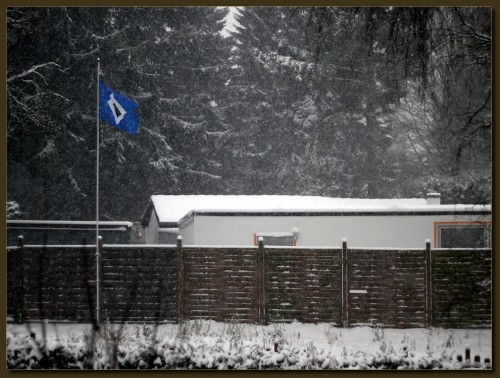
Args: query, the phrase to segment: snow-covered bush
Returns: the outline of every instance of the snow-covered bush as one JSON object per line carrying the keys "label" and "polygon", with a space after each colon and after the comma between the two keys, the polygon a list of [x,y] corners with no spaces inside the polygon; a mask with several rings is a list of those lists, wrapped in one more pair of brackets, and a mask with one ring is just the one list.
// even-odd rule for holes
{"label": "snow-covered bush", "polygon": [[[311,341],[300,342],[300,334],[287,335],[282,325],[272,325],[262,328],[261,333],[243,325],[229,323],[223,326],[222,332],[212,330],[209,322],[193,321],[171,327],[168,334],[160,333],[155,325],[141,325],[113,326],[105,323],[98,332],[82,332],[64,337],[62,332],[47,337],[43,342],[14,331],[7,331],[7,369],[315,369],[460,369],[465,366],[452,357],[453,353],[439,352],[431,349],[424,353],[416,353],[412,339],[404,333],[402,342],[396,345],[394,339],[390,340],[380,328],[372,330],[373,345],[381,346],[364,350],[348,347],[332,348],[333,343],[339,347],[345,330],[326,328],[328,339],[327,344],[316,344]],[[483,364],[471,367],[483,369],[492,367]]]}
{"label": "snow-covered bush", "polygon": [[20,205],[15,201],[7,201],[6,204],[7,215],[7,219],[16,219],[20,217],[21,217],[22,213],[20,210]]}

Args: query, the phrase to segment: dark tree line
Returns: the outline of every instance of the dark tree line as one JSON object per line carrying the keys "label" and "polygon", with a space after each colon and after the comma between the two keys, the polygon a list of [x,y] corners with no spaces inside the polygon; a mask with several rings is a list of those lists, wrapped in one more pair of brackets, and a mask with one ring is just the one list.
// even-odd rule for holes
{"label": "dark tree line", "polygon": [[253,7],[239,9],[237,29],[228,38],[221,35],[228,9],[211,7],[165,8],[7,8],[8,168],[8,201],[13,217],[32,219],[95,219],[96,113],[96,65],[100,57],[103,82],[139,103],[140,133],[135,137],[101,123],[100,190],[101,219],[138,220],[151,194],[294,194],[351,197],[420,197],[430,190],[442,192],[444,202],[490,203],[491,199],[491,8],[425,8]]}

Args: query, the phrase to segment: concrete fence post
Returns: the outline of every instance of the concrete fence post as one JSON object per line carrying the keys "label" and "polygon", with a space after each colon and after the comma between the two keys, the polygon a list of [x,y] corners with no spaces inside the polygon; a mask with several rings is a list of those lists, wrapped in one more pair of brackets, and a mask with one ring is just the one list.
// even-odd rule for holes
{"label": "concrete fence post", "polygon": [[260,287],[259,298],[259,309],[260,307],[259,316],[259,320],[261,324],[266,325],[267,323],[265,307],[266,307],[266,277],[265,256],[264,241],[263,237],[259,237],[258,242],[260,268],[259,275],[260,275],[259,280],[260,281],[258,286]]}
{"label": "concrete fence post", "polygon": [[425,327],[428,328],[432,326],[432,269],[431,246],[431,241],[427,238],[425,249],[425,310]]}
{"label": "concrete fence post", "polygon": [[343,237],[342,244],[342,283],[341,288],[342,294],[341,292],[342,302],[342,325],[345,329],[349,326],[348,313],[348,289],[347,264],[348,260],[347,251],[347,239]]}
{"label": "concrete fence post", "polygon": [[184,320],[184,263],[182,245],[182,237],[180,234],[177,238],[177,246],[176,250],[177,266],[177,323],[182,323]]}

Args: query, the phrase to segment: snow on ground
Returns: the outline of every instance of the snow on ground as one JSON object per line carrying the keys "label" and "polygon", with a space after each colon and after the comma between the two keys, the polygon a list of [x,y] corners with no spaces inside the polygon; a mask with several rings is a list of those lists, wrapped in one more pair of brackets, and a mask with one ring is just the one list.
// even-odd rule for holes
{"label": "snow on ground", "polygon": [[[400,369],[400,362],[404,361],[404,368],[416,369],[434,367],[459,370],[462,366],[456,362],[459,355],[465,358],[465,349],[470,347],[470,357],[473,362],[475,356],[480,356],[481,368],[490,367],[484,365],[485,358],[492,360],[492,329],[388,329],[366,327],[340,328],[327,323],[313,324],[294,323],[284,324],[271,324],[266,326],[196,320],[181,324],[163,324],[156,328],[151,324],[130,324],[123,327],[117,324],[108,324],[104,328],[119,341],[118,353],[121,364],[133,366],[139,355],[139,350],[148,344],[164,352],[154,361],[160,366],[168,366],[168,358],[182,355],[184,360],[191,361],[184,367],[223,368],[282,368],[286,369],[309,368],[369,368],[385,366],[392,361],[397,361]],[[82,344],[92,332],[89,324],[46,324],[47,345],[64,344]],[[7,324],[7,352],[20,348],[21,340],[29,340],[29,335],[34,333],[38,343],[42,340],[42,324],[24,325]],[[93,368],[110,368],[109,361],[101,358],[101,362]],[[436,366],[433,361],[439,361]]]}

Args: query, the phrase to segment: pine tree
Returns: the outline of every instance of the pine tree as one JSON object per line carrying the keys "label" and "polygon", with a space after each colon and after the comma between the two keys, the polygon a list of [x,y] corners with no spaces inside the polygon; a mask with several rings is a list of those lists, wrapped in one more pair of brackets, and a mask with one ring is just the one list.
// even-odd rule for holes
{"label": "pine tree", "polygon": [[[34,218],[57,218],[62,212],[66,218],[88,219],[91,213],[89,202],[92,196],[91,184],[92,176],[81,172],[92,168],[95,162],[89,159],[84,123],[94,115],[88,112],[90,103],[96,104],[94,95],[82,98],[75,95],[82,86],[89,85],[89,76],[81,75],[82,61],[79,53],[80,41],[76,34],[88,32],[87,28],[71,16],[66,8],[9,8],[8,13],[8,72],[7,76],[8,94],[8,191],[15,194],[25,211],[24,216]],[[94,22],[99,22],[99,15],[95,14]],[[68,86],[68,82],[72,82],[75,86]]]}
{"label": "pine tree", "polygon": [[220,178],[225,154],[222,147],[230,130],[217,103],[225,81],[227,47],[219,33],[226,11],[215,8],[11,8],[8,20],[8,73],[9,119],[8,156],[9,192],[14,194],[26,217],[51,219],[93,219],[95,215],[96,69],[98,56],[101,62],[102,79],[111,87],[138,102],[141,121],[139,135],[134,137],[101,123],[100,196],[102,219],[139,219],[150,195],[156,193],[193,193],[214,192],[224,186]]}
{"label": "pine tree", "polygon": [[[125,92],[130,91],[132,97],[140,103],[141,120],[140,132],[131,145],[129,135],[120,134],[116,137],[116,131],[110,128],[106,131],[111,137],[111,144],[104,149],[108,154],[107,162],[114,161],[108,173],[109,195],[108,199],[110,208],[115,200],[113,187],[137,191],[130,196],[138,199],[135,214],[136,219],[152,194],[183,194],[216,192],[221,185],[222,178],[220,170],[224,155],[217,149],[224,140],[228,130],[217,107],[220,90],[224,82],[225,60],[225,47],[219,32],[223,25],[219,22],[226,14],[215,8],[137,8],[134,17],[137,21],[136,30],[131,30],[124,43],[135,48],[122,47],[114,60],[128,62],[121,67],[104,69],[104,74],[112,82],[119,82],[123,76],[129,79],[122,85]],[[118,168],[123,172],[123,181],[117,184],[112,178]],[[121,17],[120,8],[114,18],[127,20],[131,17]],[[127,187],[126,182],[135,182],[135,188]],[[145,182],[148,190],[143,192]]]}
{"label": "pine tree", "polygon": [[[367,65],[363,58],[363,44],[358,36],[362,32],[352,26],[360,16],[345,8],[251,8],[242,12],[237,37],[241,73],[236,88],[242,88],[247,96],[245,106],[247,117],[242,111],[234,112],[246,125],[245,141],[260,139],[266,141],[268,148],[250,152],[246,164],[249,175],[258,171],[268,190],[284,193],[348,196],[366,196],[368,187],[365,177],[369,176],[365,164],[375,162],[374,156],[366,153],[370,147],[387,144],[385,135],[389,132],[378,126],[376,133],[372,132],[372,142],[366,142],[366,120],[365,107],[366,67],[376,66],[376,61]],[[371,119],[380,119],[378,102],[372,106]],[[267,113],[258,105],[258,98],[266,97]],[[368,97],[378,101],[381,91]],[[260,160],[267,161],[264,169],[258,165]],[[248,96],[252,91],[257,94],[253,98]],[[252,141],[251,147],[260,145]],[[371,82],[375,81],[373,72]],[[277,151],[276,156],[270,151]]]}
{"label": "pine tree", "polygon": [[235,73],[228,83],[228,89],[236,100],[226,112],[237,130],[237,147],[238,153],[235,160],[238,174],[237,181],[245,182],[245,193],[288,194],[298,193],[298,178],[294,176],[294,169],[305,147],[302,142],[300,124],[295,121],[294,104],[307,101],[308,83],[311,68],[304,54],[309,54],[303,48],[292,43],[294,39],[303,37],[290,19],[290,8],[244,8],[238,18],[239,26],[233,36],[235,42],[233,50],[235,67]]}

